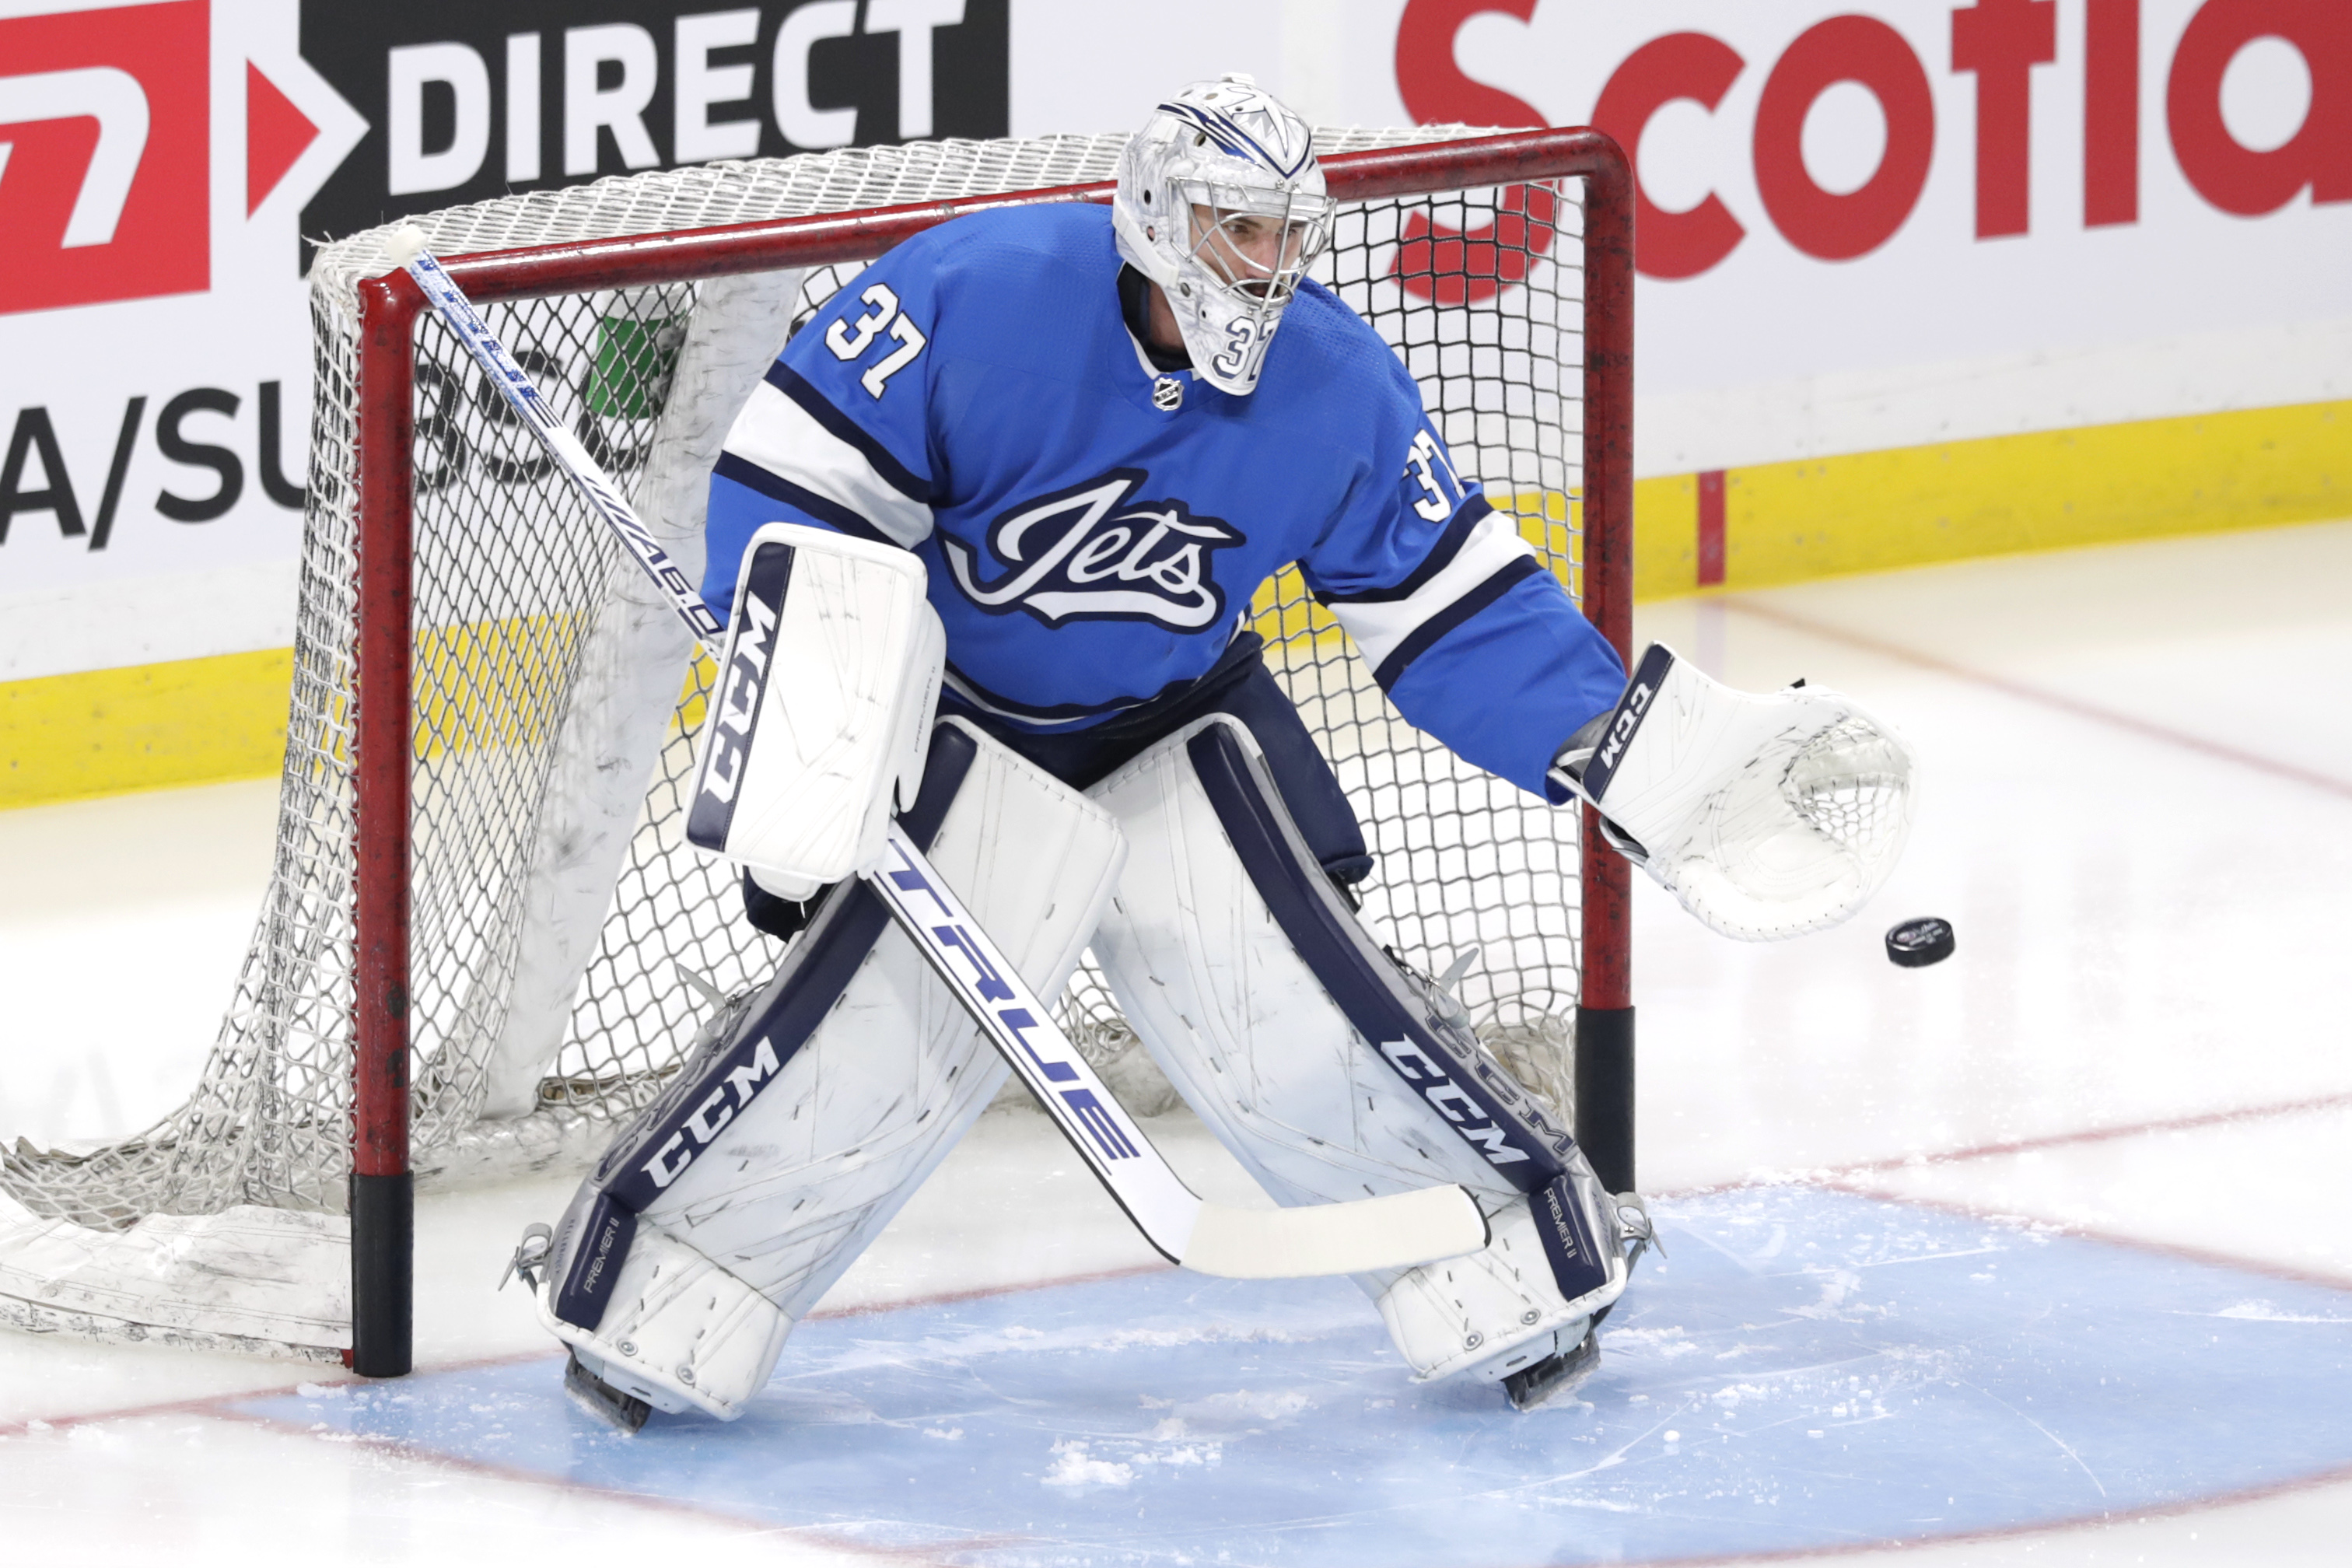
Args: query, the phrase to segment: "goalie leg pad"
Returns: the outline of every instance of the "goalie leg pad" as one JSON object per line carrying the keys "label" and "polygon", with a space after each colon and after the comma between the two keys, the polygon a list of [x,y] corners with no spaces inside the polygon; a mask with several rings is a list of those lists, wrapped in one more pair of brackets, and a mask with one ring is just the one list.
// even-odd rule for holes
{"label": "goalie leg pad", "polygon": [[[1094,788],[1129,837],[1130,865],[1094,947],[1123,1010],[1172,1084],[1272,1196],[1285,1205],[1332,1202],[1456,1181],[1476,1194],[1496,1234],[1486,1251],[1446,1265],[1462,1282],[1421,1310],[1413,1283],[1398,1299],[1391,1328],[1418,1374],[1444,1376],[1520,1343],[1542,1342],[1621,1292],[1626,1271],[1612,1209],[1570,1137],[1461,1029],[1447,1022],[1429,990],[1389,958],[1333,888],[1291,821],[1244,725],[1217,714],[1180,730]],[[1360,1279],[1377,1300],[1427,1268]]]}
{"label": "goalie leg pad", "polygon": [[698,1250],[656,1229],[644,1228],[631,1236],[619,1257],[603,1259],[612,1275],[604,1291],[609,1302],[597,1325],[586,1328],[556,1315],[550,1290],[535,1301],[542,1326],[567,1345],[585,1370],[615,1390],[672,1415],[698,1411],[731,1421],[769,1379],[793,1321],[747,1282],[732,1275]]}
{"label": "goalie leg pad", "polygon": [[[861,883],[830,894],[767,987],[717,1019],[684,1072],[604,1156],[558,1230],[546,1275],[544,1315],[568,1342],[611,1365],[642,1250],[684,1247],[763,1299],[787,1327],[814,1306],[987,1106],[1009,1070]],[[1048,996],[1065,986],[1117,881],[1125,845],[1108,815],[960,720],[937,727],[922,794],[903,822],[1002,944],[1026,981]],[[698,1381],[667,1395],[720,1415]],[[698,1309],[712,1321],[732,1310],[723,1292]]]}
{"label": "goalie leg pad", "polygon": [[[1592,1317],[1622,1294],[1631,1265],[1622,1255],[1615,1206],[1580,1156],[1566,1180],[1531,1197],[1515,1199],[1489,1218],[1492,1239],[1484,1253],[1407,1270],[1374,1298],[1394,1342],[1420,1382],[1462,1374],[1482,1381],[1503,1381],[1580,1343]],[[1578,1205],[1580,1226],[1603,1240],[1603,1278],[1572,1299],[1562,1292],[1546,1233],[1556,1222],[1549,1213],[1554,1203]]]}

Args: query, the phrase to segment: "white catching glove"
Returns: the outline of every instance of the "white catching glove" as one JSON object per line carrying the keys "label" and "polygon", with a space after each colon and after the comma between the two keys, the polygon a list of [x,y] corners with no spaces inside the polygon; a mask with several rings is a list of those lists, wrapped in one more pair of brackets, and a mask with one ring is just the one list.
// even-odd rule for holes
{"label": "white catching glove", "polygon": [[1647,648],[1616,708],[1602,724],[1586,726],[1557,759],[1551,774],[1601,811],[1610,840],[1713,931],[1744,941],[1780,940],[1835,925],[1853,913],[1885,883],[1899,858],[1910,828],[1916,762],[1906,742],[1858,704],[1834,691],[1801,686],[1764,696],[1734,691],[1682,660],[1662,643]]}
{"label": "white catching glove", "polygon": [[776,522],[760,528],[744,553],[732,623],[703,737],[688,821],[688,841],[748,868],[772,894],[803,900],[821,886],[856,874],[880,856],[894,795],[901,807],[911,805],[922,775],[943,667],[944,631],[927,598],[923,563],[904,550],[803,525]]}

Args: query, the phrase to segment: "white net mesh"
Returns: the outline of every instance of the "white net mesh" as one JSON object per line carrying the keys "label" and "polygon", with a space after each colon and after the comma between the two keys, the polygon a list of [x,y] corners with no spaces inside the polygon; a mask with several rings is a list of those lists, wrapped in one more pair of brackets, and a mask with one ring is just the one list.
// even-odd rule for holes
{"label": "white net mesh", "polygon": [[[672,627],[654,632],[627,603],[633,571],[436,322],[425,321],[417,348],[411,1028],[415,1165],[425,1179],[583,1158],[658,1089],[712,1006],[698,979],[728,993],[764,979],[782,949],[742,921],[732,878],[683,844],[683,797],[706,680]],[[291,714],[273,876],[238,986],[202,1080],[185,1105],[137,1138],[90,1152],[0,1149],[0,1186],[37,1215],[118,1228],[149,1214],[207,1214],[238,1204],[337,1211],[350,1167],[353,917],[352,783],[357,282],[383,270],[380,233],[322,249],[312,274],[316,390]],[[1405,962],[1435,973],[1476,944],[1484,952],[1457,988],[1485,1038],[1564,1110],[1577,971],[1576,821],[1458,762],[1397,718],[1342,637],[1286,573],[1256,602],[1271,659],[1338,769],[1380,858],[1364,910]],[[1346,207],[1318,274],[1404,355],[1465,477],[1479,478],[1572,589],[1581,420],[1580,209],[1572,181],[1552,195],[1450,191]],[[442,257],[566,240],[663,231],[1108,179],[1120,137],[866,149],[664,172],[456,208],[419,220]],[[493,304],[485,313],[558,410],[660,524],[652,476],[691,420],[672,395],[673,372],[707,322],[711,284]],[[1089,972],[1064,1002],[1065,1017],[1093,1056],[1115,1059],[1131,1038]],[[1325,153],[1461,136],[1462,127],[1324,133]],[[855,268],[801,276],[792,312],[803,318]],[[1486,250],[1444,237],[1491,225]],[[618,823],[601,858],[593,824]]]}

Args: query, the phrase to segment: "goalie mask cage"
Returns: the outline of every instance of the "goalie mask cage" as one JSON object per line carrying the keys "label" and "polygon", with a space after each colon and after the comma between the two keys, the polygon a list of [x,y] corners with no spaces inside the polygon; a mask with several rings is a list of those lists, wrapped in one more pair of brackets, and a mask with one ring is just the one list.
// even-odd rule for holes
{"label": "goalie mask cage", "polygon": [[[674,1072],[721,994],[764,981],[782,949],[742,920],[734,877],[683,843],[685,794],[710,672],[660,600],[384,256],[382,229],[323,248],[311,273],[316,380],[293,691],[272,882],[206,1073],[186,1105],[136,1139],[94,1151],[0,1148],[0,1319],[37,1329],[334,1358],[375,1376],[408,1370],[412,1183],[586,1163]],[[702,496],[724,429],[788,333],[865,263],[908,235],[966,212],[1020,203],[1106,201],[1123,135],[869,148],[658,172],[452,209],[418,219],[435,252],[688,572],[699,577]],[[1630,653],[1633,195],[1624,156],[1597,132],[1318,132],[1337,226],[1316,272],[1403,356],[1465,478],[1481,479],[1622,656]],[[1479,950],[1454,986],[1488,1048],[1563,1110],[1612,1191],[1633,1185],[1627,869],[1580,812],[1554,809],[1457,760],[1398,718],[1343,637],[1286,571],[1252,607],[1269,659],[1337,769],[1378,858],[1363,911],[1401,960],[1427,976]],[[1090,967],[1060,1003],[1065,1026],[1110,1070],[1134,1042]]]}

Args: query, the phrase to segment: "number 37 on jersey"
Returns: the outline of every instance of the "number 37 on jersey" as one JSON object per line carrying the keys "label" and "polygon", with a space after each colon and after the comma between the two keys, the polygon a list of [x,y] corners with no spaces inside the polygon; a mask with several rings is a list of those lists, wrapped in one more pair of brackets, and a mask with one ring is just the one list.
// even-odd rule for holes
{"label": "number 37 on jersey", "polygon": [[824,340],[830,352],[843,363],[858,362],[879,339],[889,339],[898,345],[863,372],[859,384],[876,399],[881,398],[891,377],[914,361],[927,346],[926,337],[901,310],[898,296],[887,285],[877,281],[867,287],[858,297],[868,309],[857,318],[837,320],[827,328]]}

